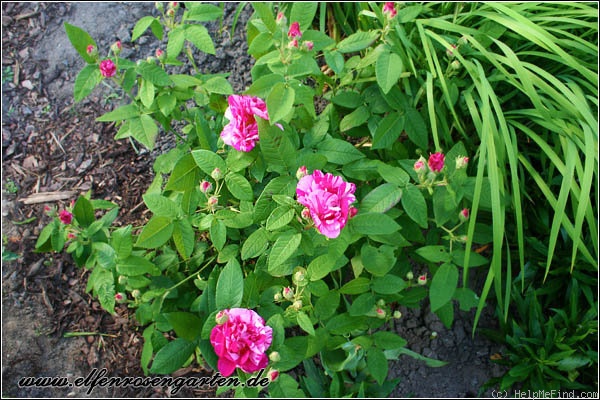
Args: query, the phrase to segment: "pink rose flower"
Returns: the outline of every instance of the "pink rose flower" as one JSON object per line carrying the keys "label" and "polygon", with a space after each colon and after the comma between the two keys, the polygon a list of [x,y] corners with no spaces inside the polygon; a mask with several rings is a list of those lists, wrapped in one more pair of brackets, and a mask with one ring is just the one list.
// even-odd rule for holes
{"label": "pink rose flower", "polygon": [[301,37],[302,34],[300,30],[299,23],[297,22],[293,22],[290,26],[289,28],[288,35],[289,38],[297,38]]}
{"label": "pink rose flower", "polygon": [[444,161],[445,157],[443,153],[439,152],[430,155],[428,162],[429,168],[434,172],[439,172],[443,169],[444,165]]}
{"label": "pink rose flower", "polygon": [[215,326],[211,331],[210,340],[215,352],[219,358],[217,366],[219,371],[223,376],[228,377],[238,368],[247,373],[252,373],[267,367],[269,361],[266,352],[272,341],[272,328],[265,325],[264,320],[255,311],[241,308],[224,309],[228,319],[223,323]]}
{"label": "pink rose flower", "polygon": [[397,14],[397,12],[395,8],[395,3],[393,2],[386,2],[383,7],[383,13],[387,14],[390,19],[395,17]]}
{"label": "pink rose flower", "polygon": [[108,60],[103,60],[100,64],[100,70],[103,77],[109,78],[115,75],[116,71],[116,67],[112,60],[106,59]]}
{"label": "pink rose flower", "polygon": [[260,98],[244,95],[231,95],[228,99],[229,106],[225,112],[224,116],[230,121],[223,129],[221,136],[224,142],[239,151],[248,152],[254,148],[259,139],[258,130],[258,126],[255,117],[257,116],[265,120],[269,119],[265,102]]}
{"label": "pink rose flower", "polygon": [[339,176],[335,176],[329,173],[324,174],[319,170],[315,170],[312,175],[307,175],[298,182],[296,192],[299,203],[307,207],[318,231],[329,238],[336,238],[347,223],[349,217],[356,213],[350,205],[356,200],[354,193],[356,188],[354,184],[346,182]]}
{"label": "pink rose flower", "polygon": [[70,212],[66,210],[62,210],[59,214],[59,218],[61,221],[63,223],[67,225],[71,223],[73,218],[73,214]]}

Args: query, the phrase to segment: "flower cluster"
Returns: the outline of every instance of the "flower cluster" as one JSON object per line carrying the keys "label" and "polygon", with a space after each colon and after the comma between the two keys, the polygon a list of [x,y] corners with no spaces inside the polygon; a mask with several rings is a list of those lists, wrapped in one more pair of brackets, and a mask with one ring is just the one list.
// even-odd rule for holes
{"label": "flower cluster", "polygon": [[348,218],[356,214],[357,210],[350,205],[356,200],[354,193],[356,188],[354,184],[346,182],[339,176],[335,176],[330,173],[324,173],[319,170],[315,170],[313,174],[302,177],[298,183],[296,191],[298,202],[308,208],[311,217],[314,222],[316,227],[319,232],[329,238],[334,238],[338,237],[342,229],[347,224]]}
{"label": "flower cluster", "polygon": [[272,328],[265,325],[264,320],[255,311],[241,308],[231,308],[218,313],[216,319],[218,324],[211,330],[210,340],[215,352],[219,358],[217,366],[219,371],[223,376],[228,377],[238,368],[247,373],[253,373],[266,367],[269,361],[266,351],[272,343]]}
{"label": "flower cluster", "polygon": [[239,151],[248,152],[252,150],[259,139],[257,122],[255,117],[257,116],[265,120],[269,120],[266,104],[262,99],[256,97],[244,95],[232,95],[227,98],[229,106],[225,112],[224,116],[230,121],[223,129],[221,136],[224,142]]}

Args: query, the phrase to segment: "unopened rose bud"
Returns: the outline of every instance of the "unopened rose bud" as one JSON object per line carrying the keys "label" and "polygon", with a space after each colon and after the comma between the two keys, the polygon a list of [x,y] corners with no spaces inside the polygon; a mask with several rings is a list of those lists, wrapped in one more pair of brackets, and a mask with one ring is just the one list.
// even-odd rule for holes
{"label": "unopened rose bud", "polygon": [[162,11],[164,10],[164,6],[163,6],[162,2],[155,2],[155,7],[158,11]]}
{"label": "unopened rose bud", "polygon": [[459,212],[459,220],[462,222],[466,222],[469,218],[469,209],[465,208]]}
{"label": "unopened rose bud", "polygon": [[52,209],[50,206],[46,205],[44,205],[44,211],[46,212],[50,212]]}
{"label": "unopened rose bud", "polygon": [[456,158],[456,167],[454,168],[458,169],[456,170],[465,168],[468,164],[469,160],[469,157],[461,156],[460,156]]}
{"label": "unopened rose bud", "polygon": [[166,56],[163,50],[159,48],[157,50],[156,48],[155,54],[156,58],[160,61],[165,61],[163,60],[167,57]]}
{"label": "unopened rose bud", "polygon": [[468,43],[468,39],[466,35],[464,35],[459,38],[457,42],[457,43],[459,46],[466,45]]}
{"label": "unopened rose bud", "polygon": [[211,173],[211,177],[216,181],[218,181],[222,179],[223,178],[223,174],[219,168],[215,168]]}
{"label": "unopened rose bud", "polygon": [[394,310],[393,317],[395,319],[401,319],[402,315],[402,313],[400,311],[396,310],[395,312]]}
{"label": "unopened rose bud", "polygon": [[141,294],[140,290],[136,289],[131,292],[133,298],[138,298],[142,295]]}
{"label": "unopened rose bud", "polygon": [[179,2],[169,2],[168,4],[169,8],[174,9],[178,9],[179,7]]}
{"label": "unopened rose bud", "polygon": [[420,159],[415,162],[413,167],[414,169],[417,174],[421,174],[427,171],[427,167],[425,163],[425,162]]}
{"label": "unopened rose bud", "polygon": [[218,325],[224,324],[228,320],[228,316],[225,310],[222,310],[218,312],[215,317],[215,320]]}
{"label": "unopened rose bud", "polygon": [[207,203],[208,207],[213,210],[214,210],[219,201],[217,196],[212,196],[208,198]]}
{"label": "unopened rose bud", "polygon": [[430,337],[432,339],[436,339],[438,337],[438,333],[436,331],[432,331]]}
{"label": "unopened rose bud", "polygon": [[386,303],[385,300],[381,299],[380,298],[377,302],[377,306],[380,307],[384,307]]}
{"label": "unopened rose bud", "polygon": [[128,281],[128,277],[123,275],[120,275],[118,278],[118,283],[121,285],[125,285]]}
{"label": "unopened rose bud", "polygon": [[269,354],[269,359],[273,362],[277,362],[281,360],[281,357],[279,353],[280,352],[274,351]]}
{"label": "unopened rose bud", "polygon": [[459,61],[458,60],[454,60],[451,64],[451,67],[455,70],[459,70],[461,67],[461,65]]}
{"label": "unopened rose bud", "polygon": [[427,284],[427,275],[425,274],[418,276],[418,280],[417,280],[419,285],[423,285],[422,286]]}
{"label": "unopened rose bud", "polygon": [[280,302],[283,298],[282,294],[278,292],[274,296],[274,301],[276,302]]}
{"label": "unopened rose bud", "polygon": [[287,19],[285,16],[283,12],[278,12],[276,19],[276,23],[279,25],[284,25],[287,23]]}
{"label": "unopened rose bud", "polygon": [[157,57],[151,56],[150,56],[146,58],[146,63],[151,64],[155,64],[156,58]]}
{"label": "unopened rose bud", "polygon": [[304,41],[303,44],[305,48],[309,51],[312,51],[314,47],[314,43],[311,41]]}
{"label": "unopened rose bud", "polygon": [[352,218],[358,213],[358,209],[354,207],[351,206],[349,209],[349,218]]}
{"label": "unopened rose bud", "polygon": [[428,165],[431,171],[435,173],[441,172],[444,167],[445,157],[445,155],[441,152],[437,152],[432,154],[431,154],[428,161]]}
{"label": "unopened rose bud", "polygon": [[305,207],[301,212],[301,217],[306,220],[309,220],[311,218],[310,211],[309,209]]}
{"label": "unopened rose bud", "polygon": [[292,307],[296,310],[300,310],[302,308],[303,304],[301,300],[297,300],[293,302]]}
{"label": "unopened rose bud", "polygon": [[90,57],[95,58],[98,56],[98,52],[96,47],[93,45],[91,44],[87,46],[86,51],[86,52]]}
{"label": "unopened rose bud", "polygon": [[376,314],[377,318],[381,319],[385,319],[386,317],[386,311],[381,308],[377,308],[376,310]]}
{"label": "unopened rose bud", "polygon": [[116,302],[120,304],[126,302],[126,297],[124,293],[116,293],[114,297]]}
{"label": "unopened rose bud", "polygon": [[116,67],[112,60],[108,59],[107,59],[100,62],[99,68],[102,76],[108,78],[113,77],[116,73]]}
{"label": "unopened rose bud", "polygon": [[383,7],[383,13],[387,15],[390,19],[394,18],[397,14],[397,9],[396,11],[394,2],[386,2]]}
{"label": "unopened rose bud", "polygon": [[118,39],[116,42],[112,44],[110,48],[112,52],[116,55],[118,55],[120,54],[122,49],[122,45],[120,41]]}
{"label": "unopened rose bud", "polygon": [[468,240],[468,236],[466,235],[460,235],[456,237],[456,241],[462,243],[466,243]]}
{"label": "unopened rose bud", "polygon": [[409,280],[412,280],[414,277],[414,275],[412,271],[410,271],[406,274],[406,278]]}
{"label": "unopened rose bud", "polygon": [[297,267],[296,270],[293,275],[292,278],[293,283],[298,286],[304,286],[306,283],[306,271],[307,270],[302,267]]}
{"label": "unopened rose bud", "polygon": [[[300,22],[293,22],[290,26],[289,30],[288,31],[288,37],[291,38],[297,38],[301,37],[302,34],[300,30],[299,23]],[[297,46],[298,45],[294,46],[297,47]]]}
{"label": "unopened rose bud", "polygon": [[74,233],[70,232],[67,234],[67,238],[69,239],[73,239],[77,237],[76,236]]}
{"label": "unopened rose bud", "polygon": [[175,15],[175,10],[171,8],[172,9],[168,9],[166,13],[168,17],[174,17]]}
{"label": "unopened rose bud", "polygon": [[200,191],[203,193],[208,193],[213,190],[211,189],[213,188],[211,183],[208,181],[203,180],[200,184]]}
{"label": "unopened rose bud", "polygon": [[452,44],[451,47],[446,50],[446,53],[449,58],[453,58],[455,54],[454,55],[454,51],[457,49],[457,45],[456,44]]}
{"label": "unopened rose bud", "polygon": [[66,210],[61,210],[59,214],[59,218],[63,224],[67,225],[71,224],[73,218],[73,214],[70,212]]}
{"label": "unopened rose bud", "polygon": [[294,291],[293,289],[289,287],[285,287],[283,290],[283,296],[285,299],[290,301],[293,300],[294,296]]}
{"label": "unopened rose bud", "polygon": [[275,369],[271,369],[267,372],[267,376],[270,382],[271,382],[275,381],[278,377],[279,375],[279,371]]}
{"label": "unopened rose bud", "polygon": [[298,48],[298,41],[295,39],[291,40],[288,44],[288,48],[292,49],[293,48]]}
{"label": "unopened rose bud", "polygon": [[308,175],[307,169],[306,166],[300,166],[297,171],[296,174],[297,179],[299,180]]}

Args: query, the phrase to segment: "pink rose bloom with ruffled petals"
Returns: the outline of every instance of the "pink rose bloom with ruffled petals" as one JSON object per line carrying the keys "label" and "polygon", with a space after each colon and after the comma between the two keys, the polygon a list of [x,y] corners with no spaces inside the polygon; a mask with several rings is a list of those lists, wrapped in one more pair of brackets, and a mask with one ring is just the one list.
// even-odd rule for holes
{"label": "pink rose bloom with ruffled petals", "polygon": [[356,200],[354,193],[356,188],[354,184],[346,182],[339,176],[335,176],[330,173],[324,173],[319,170],[315,170],[312,175],[305,175],[298,183],[296,191],[298,202],[309,209],[311,217],[314,222],[316,227],[319,232],[329,238],[337,238],[351,216],[356,215],[356,209],[350,205]]}
{"label": "pink rose bloom with ruffled petals", "polygon": [[439,172],[443,169],[444,165],[445,158],[444,154],[440,152],[436,152],[436,153],[430,155],[428,162],[429,168],[434,172]]}
{"label": "pink rose bloom with ruffled petals", "polygon": [[255,147],[256,143],[259,139],[258,130],[258,126],[255,118],[256,116],[269,121],[266,104],[262,99],[256,97],[244,95],[232,95],[227,98],[229,106],[225,112],[224,116],[230,121],[224,128],[221,134],[221,137],[225,143],[233,147],[238,151],[249,152]]}
{"label": "pink rose bloom with ruffled petals", "polygon": [[219,358],[217,366],[219,371],[223,376],[228,377],[238,368],[247,373],[252,373],[267,367],[269,361],[266,352],[272,341],[272,328],[265,325],[265,321],[254,310],[239,308],[234,308],[222,311],[227,317],[224,323],[216,325],[211,331],[210,340],[215,352]]}
{"label": "pink rose bloom with ruffled petals", "polygon": [[116,67],[112,60],[108,59],[101,61],[99,66],[102,76],[109,78],[115,75],[116,71]]}

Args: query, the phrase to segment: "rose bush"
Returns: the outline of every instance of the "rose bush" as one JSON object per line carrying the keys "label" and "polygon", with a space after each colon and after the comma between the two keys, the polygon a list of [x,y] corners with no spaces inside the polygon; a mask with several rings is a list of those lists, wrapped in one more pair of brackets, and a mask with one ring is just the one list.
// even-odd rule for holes
{"label": "rose bush", "polygon": [[[396,69],[402,54],[395,45],[399,28],[419,15],[409,6],[400,13],[392,4],[376,5],[365,14],[372,20],[371,30],[354,32],[341,40],[313,28],[318,3],[284,4],[279,11],[264,3],[253,3],[255,13],[247,27],[249,53],[257,59],[252,69],[253,82],[245,93],[235,94],[222,74],[168,74],[169,65],[176,65],[187,41],[203,52],[215,53],[206,28],[200,22],[218,18],[222,11],[213,5],[186,3],[185,9],[172,4],[156,6],[162,16],[142,18],[133,28],[132,41],[150,31],[166,50],[137,62],[119,58],[119,46],[112,46],[106,59],[99,56],[95,41],[81,28],[65,24],[68,36],[87,64],[75,81],[75,100],[87,97],[104,77],[132,100],[97,119],[117,122],[116,139],[131,138],[152,149],[160,128],[170,132],[174,120],[183,123],[176,148],[158,157],[153,167],[157,175],[142,198],[153,216],[143,227],[110,227],[119,214],[117,205],[82,195],[73,206],[72,240],[66,248],[78,264],[92,270],[87,286],[107,311],[114,312],[115,302],[126,302],[145,331],[141,367],[148,373],[168,374],[192,363],[205,363],[228,377],[236,371],[240,378],[269,367],[271,395],[290,398],[301,393],[313,396],[387,396],[398,380],[387,381],[389,361],[405,353],[434,365],[444,364],[411,352],[393,328],[402,321],[399,306],[418,307],[425,298],[447,327],[452,324],[455,303],[466,311],[477,304],[477,295],[467,287],[458,287],[459,268],[484,265],[488,260],[465,245],[464,209],[473,197],[474,181],[467,174],[467,151],[461,142],[443,152],[435,135],[432,143],[417,88],[426,83],[418,73]],[[40,235],[37,249],[62,251],[67,232],[61,224],[53,221]],[[236,387],[236,396],[256,396],[258,388]],[[302,364],[306,376],[295,380],[289,372]],[[486,244],[486,234],[469,239]],[[164,336],[168,331],[176,338],[168,342]]]}

